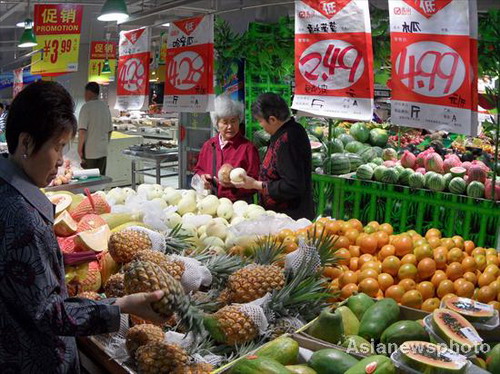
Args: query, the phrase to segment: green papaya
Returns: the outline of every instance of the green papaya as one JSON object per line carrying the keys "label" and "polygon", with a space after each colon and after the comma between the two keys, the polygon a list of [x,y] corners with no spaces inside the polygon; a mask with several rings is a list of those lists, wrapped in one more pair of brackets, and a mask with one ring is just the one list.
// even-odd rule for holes
{"label": "green papaya", "polygon": [[346,305],[356,316],[360,320],[368,308],[375,304],[375,301],[367,295],[363,293],[359,293],[348,298]]}
{"label": "green papaya", "polygon": [[289,337],[283,336],[269,342],[265,344],[256,351],[255,354],[260,357],[264,356],[271,358],[284,365],[291,365],[296,363],[298,358],[299,350],[299,344],[293,339]]}
{"label": "green papaya", "polygon": [[291,373],[296,374],[317,374],[317,372],[313,369],[305,365],[287,365],[286,367]]}
{"label": "green papaya", "polygon": [[400,309],[396,301],[390,298],[386,298],[378,301],[365,312],[360,323],[359,335],[369,341],[372,339],[377,340],[379,339],[386,328],[397,321],[399,317]]}
{"label": "green papaya", "polygon": [[343,341],[344,335],[342,316],[337,310],[333,313],[328,307],[322,311],[318,317],[307,330],[308,334],[314,337],[331,343],[336,344]]}
{"label": "green papaya", "polygon": [[487,365],[487,370],[491,372],[492,373],[500,373],[500,344],[496,344],[490,351],[487,355],[486,363]]}
{"label": "green papaya", "polygon": [[384,331],[381,337],[381,343],[388,345],[389,344],[394,344],[398,346],[407,341],[424,341],[429,342],[430,339],[428,334],[424,328],[421,324],[415,321],[403,320],[404,321],[399,321],[392,324]]}
{"label": "green papaya", "polygon": [[346,306],[342,306],[336,309],[341,314],[344,333],[344,335],[357,335],[359,332],[359,326],[360,322],[354,313]]}
{"label": "green papaya", "polygon": [[337,349],[323,349],[313,353],[308,363],[308,365],[312,368],[319,374],[343,374],[350,368],[358,363],[358,360],[348,354]]}
{"label": "green papaya", "polygon": [[366,358],[360,361],[345,372],[345,374],[364,374],[368,373],[373,374],[396,374],[396,369],[390,358],[382,355],[374,355]]}
{"label": "green papaya", "polygon": [[247,356],[236,363],[230,370],[230,374],[253,374],[257,373],[264,374],[290,374],[290,371],[286,367],[275,360],[268,357]]}
{"label": "green papaya", "polygon": [[348,353],[354,353],[364,355],[371,355],[375,354],[373,346],[365,339],[357,335],[350,335],[346,336],[344,342],[342,343],[342,347],[346,348]]}

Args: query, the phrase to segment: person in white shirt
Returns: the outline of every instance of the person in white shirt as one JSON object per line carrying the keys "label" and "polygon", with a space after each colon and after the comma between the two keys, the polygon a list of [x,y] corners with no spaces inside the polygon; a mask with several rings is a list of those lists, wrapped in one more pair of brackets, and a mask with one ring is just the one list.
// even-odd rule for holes
{"label": "person in white shirt", "polygon": [[3,103],[0,103],[0,142],[4,142],[6,141],[5,134],[5,129],[7,113],[6,111]]}
{"label": "person in white shirt", "polygon": [[78,125],[78,152],[82,160],[82,166],[86,169],[98,168],[101,175],[105,175],[108,146],[111,134],[113,130],[110,110],[107,104],[98,99],[99,93],[99,85],[95,82],[89,82],[85,87],[85,102],[80,111]]}

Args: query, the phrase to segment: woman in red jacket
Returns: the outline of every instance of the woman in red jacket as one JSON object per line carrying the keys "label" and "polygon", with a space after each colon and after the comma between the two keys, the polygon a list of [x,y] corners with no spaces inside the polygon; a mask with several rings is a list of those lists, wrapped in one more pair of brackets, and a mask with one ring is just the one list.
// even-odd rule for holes
{"label": "woman in red jacket", "polygon": [[218,134],[205,142],[200,152],[197,164],[194,171],[201,177],[205,184],[206,189],[216,189],[218,198],[225,197],[232,201],[241,200],[251,201],[253,194],[257,191],[253,190],[237,189],[231,183],[227,184],[217,179],[218,172],[222,165],[229,164],[235,168],[238,167],[243,168],[250,177],[257,178],[259,174],[259,167],[260,163],[258,151],[254,144],[244,137],[240,129],[240,125],[243,121],[244,117],[244,105],[239,102],[231,100],[228,96],[219,96],[215,101],[215,111],[211,113],[212,122],[218,132]]}

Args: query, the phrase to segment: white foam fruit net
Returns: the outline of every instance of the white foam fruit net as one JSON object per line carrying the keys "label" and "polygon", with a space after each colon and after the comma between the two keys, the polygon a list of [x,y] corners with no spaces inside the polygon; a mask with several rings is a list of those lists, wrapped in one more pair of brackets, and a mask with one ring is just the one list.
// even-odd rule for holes
{"label": "white foam fruit net", "polygon": [[311,269],[318,269],[321,265],[321,260],[319,254],[317,250],[314,246],[308,245],[302,238],[299,242],[299,246],[298,249],[290,253],[285,256],[285,269],[290,270],[295,274],[297,270],[306,265]]}
{"label": "white foam fruit net", "polygon": [[271,296],[268,292],[264,297],[245,304],[235,304],[240,306],[240,311],[247,315],[253,322],[257,327],[261,335],[265,334],[268,329],[268,320],[264,311],[264,309],[269,302]]}
{"label": "white foam fruit net", "polygon": [[173,261],[179,261],[183,263],[185,267],[185,270],[181,278],[181,283],[186,293],[197,291],[203,286],[207,287],[211,285],[212,281],[212,275],[207,267],[203,266],[198,260],[191,258],[176,255],[172,255],[168,257]]}
{"label": "white foam fruit net", "polygon": [[[190,350],[188,349],[195,344],[196,344],[196,340],[192,334],[193,333],[183,334],[172,331],[166,331],[164,342],[177,345],[186,350]],[[205,363],[210,364],[213,366],[217,366],[223,361],[223,357],[211,353],[207,351],[205,352],[201,351],[191,355],[192,360],[196,363]]]}
{"label": "white foam fruit net", "polygon": [[166,249],[165,237],[162,234],[152,230],[143,227],[137,226],[132,226],[128,228],[125,230],[130,230],[142,232],[147,234],[152,244],[152,250],[164,252]]}

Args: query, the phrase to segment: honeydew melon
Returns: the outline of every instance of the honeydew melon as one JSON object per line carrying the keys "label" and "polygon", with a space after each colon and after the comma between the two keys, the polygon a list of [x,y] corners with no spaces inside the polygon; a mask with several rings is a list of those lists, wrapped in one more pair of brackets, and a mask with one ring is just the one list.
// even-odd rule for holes
{"label": "honeydew melon", "polygon": [[227,235],[227,229],[225,225],[224,224],[213,221],[206,226],[206,233],[208,237],[217,237],[221,239],[223,241],[226,239]]}
{"label": "honeydew melon", "polygon": [[198,204],[198,209],[199,213],[204,214],[208,214],[213,216],[217,214],[217,209],[219,206],[219,202],[217,197],[213,195],[208,195],[208,196],[201,200]]}
{"label": "honeydew melon", "polygon": [[78,224],[71,216],[67,211],[63,211],[62,213],[58,215],[54,222],[54,230],[57,236],[61,236],[64,237],[72,235],[77,231]]}
{"label": "honeydew melon", "polygon": [[213,236],[208,236],[202,240],[204,245],[205,245],[208,247],[221,247],[221,248],[225,247],[225,243],[224,242],[221,238]]}
{"label": "honeydew melon", "polygon": [[195,212],[197,208],[196,206],[196,202],[194,198],[190,196],[183,196],[177,205],[179,215],[183,215],[187,213],[191,213]]}
{"label": "honeydew melon", "polygon": [[66,210],[72,205],[73,199],[71,195],[64,193],[55,193],[57,194],[52,194],[48,196],[48,198],[51,202],[53,204],[56,206],[55,213],[56,216],[60,214],[64,211]]}
{"label": "honeydew melon", "polygon": [[136,221],[140,221],[142,217],[138,214],[124,213],[106,213],[101,215],[100,215],[108,225],[110,229],[113,229],[128,222]]}
{"label": "honeydew melon", "polygon": [[182,222],[182,218],[178,213],[174,212],[165,218],[165,224],[171,229],[173,228]]}
{"label": "honeydew melon", "polygon": [[217,209],[217,216],[225,219],[228,220],[232,218],[233,214],[234,213],[232,204],[223,203],[219,205]]}

